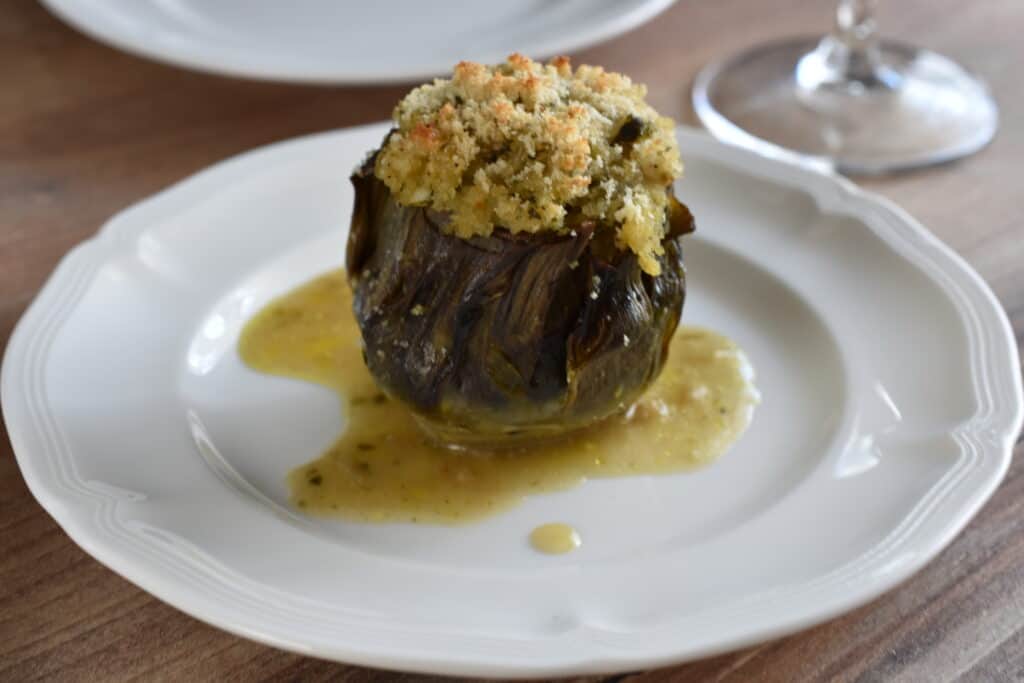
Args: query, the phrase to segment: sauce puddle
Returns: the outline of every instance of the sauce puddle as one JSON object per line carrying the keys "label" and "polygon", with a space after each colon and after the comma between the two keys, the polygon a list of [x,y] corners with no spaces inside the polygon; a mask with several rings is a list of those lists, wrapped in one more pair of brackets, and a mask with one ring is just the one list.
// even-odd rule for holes
{"label": "sauce puddle", "polygon": [[549,523],[536,527],[529,536],[530,545],[536,550],[546,554],[564,554],[576,549],[581,545],[582,541],[577,531],[572,526],[562,523]]}
{"label": "sauce puddle", "polygon": [[455,524],[480,519],[518,504],[526,495],[568,489],[589,478],[673,473],[711,463],[747,428],[759,396],[752,383],[753,371],[743,352],[727,338],[709,330],[681,325],[672,341],[669,358],[659,378],[629,411],[559,442],[494,453],[449,450],[427,442],[406,408],[382,394],[363,363],[359,330],[352,312],[352,296],[343,271],[335,271],[317,278],[267,305],[244,328],[238,346],[243,361],[258,371],[321,384],[338,392],[346,419],[346,430],[329,450],[314,461],[293,470],[288,477],[293,504],[308,513],[363,521]]}

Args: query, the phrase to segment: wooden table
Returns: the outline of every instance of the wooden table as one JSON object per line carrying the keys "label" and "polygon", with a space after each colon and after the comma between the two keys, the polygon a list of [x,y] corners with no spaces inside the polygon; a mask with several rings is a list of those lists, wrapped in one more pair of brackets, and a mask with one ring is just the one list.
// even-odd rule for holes
{"label": "wooden table", "polygon": [[[4,340],[57,261],[70,247],[91,235],[112,213],[215,161],[259,145],[305,133],[383,119],[407,87],[317,88],[247,82],[191,73],[133,58],[91,41],[59,23],[31,0],[7,0],[0,15],[0,335]],[[395,680],[399,675],[314,660],[259,645],[209,627],[156,600],[97,563],[71,542],[30,495],[20,475],[4,431],[0,438],[0,680],[119,680],[131,678],[181,680]],[[635,681],[776,680],[1024,680],[1024,463],[1017,460],[995,496],[959,538],[919,575],[867,606],[811,630],[750,649],[669,669],[613,678]],[[881,18],[886,31],[942,50],[986,77],[1002,108],[1002,126],[994,143],[979,155],[951,166],[866,184],[896,200],[970,261],[991,285],[1008,311],[1019,338],[1024,326],[1024,212],[1021,208],[1024,153],[1024,4],[1018,0],[907,0],[883,4]],[[683,0],[657,20],[614,41],[573,56],[575,61],[598,62],[649,84],[653,104],[665,113],[693,122],[686,95],[694,72],[708,60],[770,38],[819,32],[830,23],[830,3],[801,0]]]}

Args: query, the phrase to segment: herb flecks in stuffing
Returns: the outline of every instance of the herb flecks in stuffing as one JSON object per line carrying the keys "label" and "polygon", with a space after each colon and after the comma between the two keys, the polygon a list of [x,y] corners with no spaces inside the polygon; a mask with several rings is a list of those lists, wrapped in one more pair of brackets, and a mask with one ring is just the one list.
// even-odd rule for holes
{"label": "herb flecks in stuffing", "polygon": [[564,56],[543,65],[517,54],[494,68],[471,62],[458,63],[451,79],[438,79],[413,91],[400,102],[394,113],[396,128],[377,158],[375,173],[403,205],[428,207],[451,215],[444,229],[460,237],[487,236],[499,225],[516,234],[546,231],[568,234],[582,221],[595,220],[600,229],[615,229],[617,247],[635,252],[645,273],[659,275],[669,200],[668,187],[683,172],[671,119],[661,116],[645,102],[646,88],[622,75],[584,64],[573,70]]}

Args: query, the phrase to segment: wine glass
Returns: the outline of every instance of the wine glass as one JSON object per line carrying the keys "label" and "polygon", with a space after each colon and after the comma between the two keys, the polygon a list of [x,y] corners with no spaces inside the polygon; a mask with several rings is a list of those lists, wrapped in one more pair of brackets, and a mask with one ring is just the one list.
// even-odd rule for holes
{"label": "wine glass", "polygon": [[795,158],[847,174],[878,174],[911,169],[948,161],[976,152],[991,140],[998,125],[998,110],[985,84],[950,59],[930,51],[878,39],[874,17],[875,0],[839,0],[834,31],[822,39],[794,39],[765,45],[705,67],[696,78],[692,95],[695,112],[706,127],[719,138],[754,149],[769,156]]}

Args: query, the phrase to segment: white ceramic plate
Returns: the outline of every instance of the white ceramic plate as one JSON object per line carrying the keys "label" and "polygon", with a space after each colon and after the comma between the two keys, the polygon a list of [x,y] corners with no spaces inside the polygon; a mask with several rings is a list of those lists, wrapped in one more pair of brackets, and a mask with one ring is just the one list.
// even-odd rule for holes
{"label": "white ceramic plate", "polygon": [[654,17],[675,0],[511,0],[484,3],[477,0],[433,0],[425,3],[406,0],[374,0],[367,2],[327,0],[293,0],[286,2],[239,0],[41,0],[54,14],[93,38],[129,52],[179,66],[228,75],[288,81],[328,83],[360,83],[419,80],[449,72],[460,59],[494,63],[517,51],[537,58],[570,52],[621,34]]}
{"label": "white ceramic plate", "polygon": [[[764,398],[749,431],[719,462],[694,474],[591,481],[568,492],[537,496],[509,512],[469,527],[374,525],[305,519],[286,506],[285,472],[317,455],[342,430],[336,398],[317,386],[252,372],[241,364],[234,347],[243,322],[267,300],[341,262],[352,196],[346,175],[386,131],[377,125],[284,142],[223,162],[123,212],[66,257],[18,326],[7,349],[2,376],[3,411],[20,466],[33,493],[76,542],[121,575],[184,611],[237,634],[301,653],[370,665],[456,674],[526,676],[636,669],[707,655],[800,629],[865,602],[911,575],[948,543],[987,499],[1004,475],[1023,413],[1017,352],[1008,322],[987,286],[959,258],[900,210],[838,178],[729,148],[697,132],[679,131],[688,172],[679,192],[698,218],[699,232],[686,240],[690,287],[684,319],[726,332],[750,353]],[[574,553],[553,558],[530,551],[525,538],[535,524],[565,520],[579,528],[586,544]]]}

